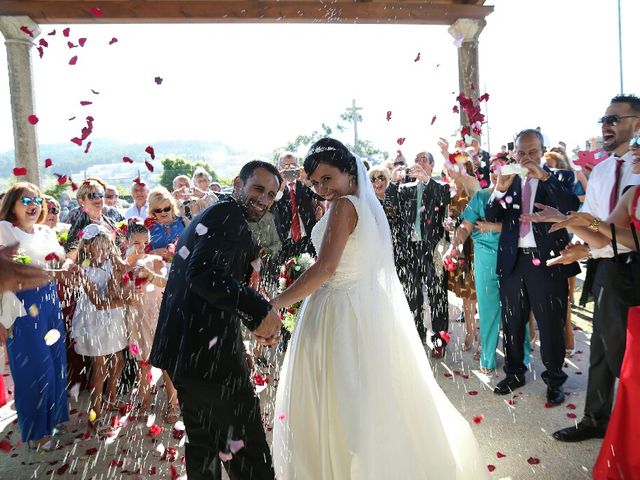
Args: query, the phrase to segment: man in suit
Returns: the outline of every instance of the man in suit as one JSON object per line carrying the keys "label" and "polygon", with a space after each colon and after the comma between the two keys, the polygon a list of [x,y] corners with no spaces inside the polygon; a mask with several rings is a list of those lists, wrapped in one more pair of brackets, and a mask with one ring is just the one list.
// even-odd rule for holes
{"label": "man in suit", "polygon": [[282,179],[273,165],[260,161],[253,161],[246,164],[235,179],[233,195],[211,206],[196,216],[183,233],[178,244],[162,303],[150,361],[154,366],[168,371],[176,387],[189,440],[185,447],[188,479],[217,480],[221,478],[220,453],[232,455],[231,460],[225,460],[224,465],[231,479],[274,479],[274,473],[269,449],[262,424],[258,397],[253,388],[242,339],[240,322],[244,323],[261,344],[272,345],[276,343],[282,325],[277,314],[261,295],[247,286],[252,270],[252,261],[258,257],[258,247],[246,222],[259,220],[273,203]]}
{"label": "man in suit", "polygon": [[541,375],[547,386],[547,401],[556,405],[564,402],[564,393],[561,387],[568,375],[562,371],[565,353],[563,329],[566,318],[568,295],[568,278],[580,272],[578,264],[547,266],[546,262],[559,253],[569,242],[567,231],[549,233],[550,224],[533,223],[520,219],[520,214],[532,214],[536,203],[552,206],[565,213],[578,208],[578,199],[573,193],[573,180],[567,171],[562,173],[563,182],[540,164],[544,150],[542,133],[534,129],[528,129],[519,133],[516,139],[516,157],[520,165],[528,169],[527,175],[523,180],[517,175],[499,175],[496,189],[490,198],[486,210],[487,221],[502,223],[497,263],[497,272],[500,279],[500,295],[502,306],[502,319],[506,377],[495,386],[494,393],[504,395],[525,384],[524,345],[525,327],[532,309],[537,322],[540,334],[542,360],[547,370]]}
{"label": "man in suit", "polygon": [[[426,286],[431,310],[433,334],[432,338],[433,348],[431,352],[432,357],[439,358],[444,355],[446,342],[439,333],[448,331],[448,305],[446,279],[443,268],[434,266],[434,251],[439,241],[445,237],[444,221],[447,216],[447,208],[450,203],[450,193],[448,185],[443,185],[431,178],[434,164],[433,156],[429,152],[423,151],[416,156],[415,163],[407,172],[406,165],[401,164],[395,167],[392,177],[392,181],[387,190],[385,200],[385,208],[397,232],[396,267],[410,307],[413,313],[417,329],[422,341],[426,343],[426,333],[423,316],[423,287]],[[402,184],[402,180],[411,180]]]}

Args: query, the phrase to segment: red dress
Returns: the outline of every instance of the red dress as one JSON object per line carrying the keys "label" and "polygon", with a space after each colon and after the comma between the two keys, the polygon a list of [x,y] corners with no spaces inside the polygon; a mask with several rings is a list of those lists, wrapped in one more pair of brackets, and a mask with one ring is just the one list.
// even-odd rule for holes
{"label": "red dress", "polygon": [[[593,478],[597,480],[625,480],[640,479],[640,411],[638,407],[638,402],[640,398],[640,306],[629,308],[627,330],[626,345],[614,407],[600,451],[593,470]],[[640,219],[635,218],[640,192],[640,187],[636,187],[632,210],[633,214],[632,221],[638,230],[640,230]]]}

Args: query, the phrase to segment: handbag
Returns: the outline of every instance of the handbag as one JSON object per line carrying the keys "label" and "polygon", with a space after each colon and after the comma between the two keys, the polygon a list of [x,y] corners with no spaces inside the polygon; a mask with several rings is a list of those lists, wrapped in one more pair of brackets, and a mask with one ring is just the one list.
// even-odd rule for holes
{"label": "handbag", "polygon": [[607,285],[611,285],[611,293],[617,296],[620,301],[625,304],[631,306],[636,306],[640,305],[640,245],[635,226],[632,222],[630,226],[635,245],[635,251],[628,254],[619,254],[617,245],[615,225],[611,224],[612,244],[614,256],[607,264]]}

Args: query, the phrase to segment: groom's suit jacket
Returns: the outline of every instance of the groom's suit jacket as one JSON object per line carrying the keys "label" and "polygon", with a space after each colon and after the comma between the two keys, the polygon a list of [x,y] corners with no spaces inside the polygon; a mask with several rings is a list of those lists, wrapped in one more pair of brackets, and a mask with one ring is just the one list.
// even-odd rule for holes
{"label": "groom's suit jacket", "polygon": [[195,378],[238,388],[249,387],[250,377],[241,335],[241,321],[253,332],[272,307],[261,295],[247,286],[252,271],[251,262],[258,257],[258,247],[248,226],[242,209],[235,199],[229,197],[211,206],[196,216],[183,233],[178,244],[163,298],[150,359],[152,365],[167,370],[172,378],[181,377]]}

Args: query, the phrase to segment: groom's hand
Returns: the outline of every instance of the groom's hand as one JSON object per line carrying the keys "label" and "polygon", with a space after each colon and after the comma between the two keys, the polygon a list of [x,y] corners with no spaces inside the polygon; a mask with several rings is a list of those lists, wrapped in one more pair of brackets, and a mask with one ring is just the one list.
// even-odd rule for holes
{"label": "groom's hand", "polygon": [[272,308],[266,316],[262,320],[258,327],[252,332],[260,344],[271,346],[277,344],[280,338],[280,332],[282,327],[282,323],[278,315],[276,310]]}

